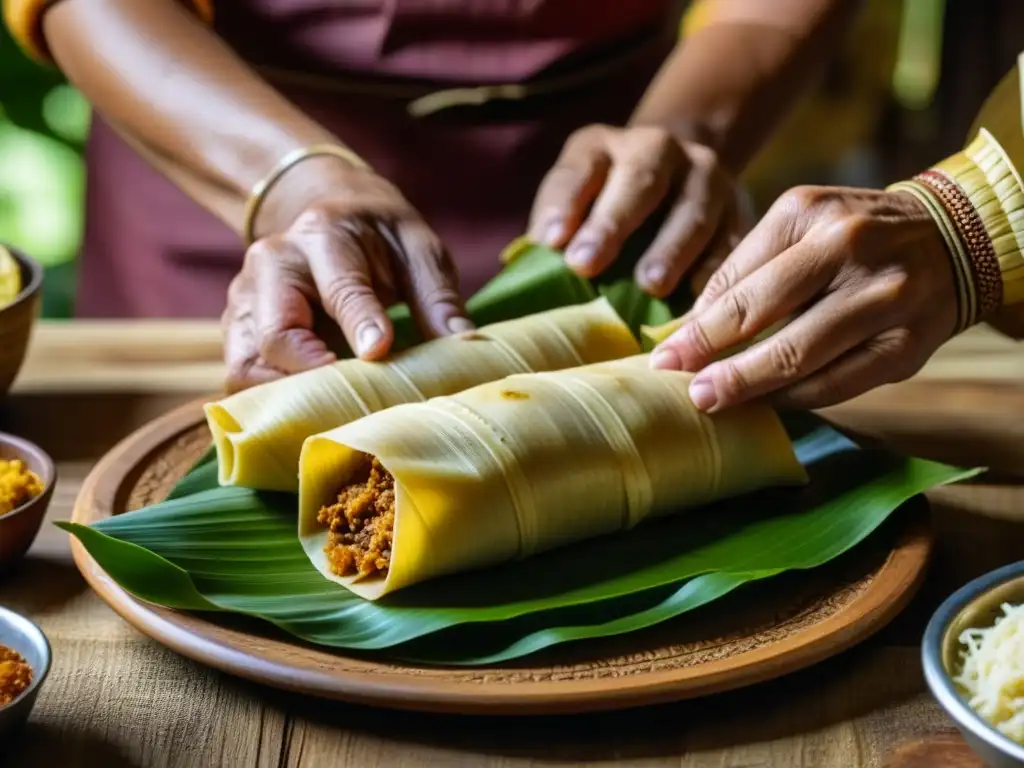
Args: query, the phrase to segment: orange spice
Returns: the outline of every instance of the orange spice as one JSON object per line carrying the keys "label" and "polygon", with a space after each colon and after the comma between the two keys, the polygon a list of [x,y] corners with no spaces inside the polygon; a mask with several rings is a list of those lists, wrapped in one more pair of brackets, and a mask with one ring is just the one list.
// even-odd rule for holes
{"label": "orange spice", "polygon": [[28,688],[32,681],[32,669],[23,656],[10,648],[0,645],[0,707],[6,706],[14,701]]}
{"label": "orange spice", "polygon": [[28,469],[22,461],[16,459],[12,460],[0,459],[0,516],[6,514],[23,505],[43,492],[44,488],[41,480],[35,473]]}

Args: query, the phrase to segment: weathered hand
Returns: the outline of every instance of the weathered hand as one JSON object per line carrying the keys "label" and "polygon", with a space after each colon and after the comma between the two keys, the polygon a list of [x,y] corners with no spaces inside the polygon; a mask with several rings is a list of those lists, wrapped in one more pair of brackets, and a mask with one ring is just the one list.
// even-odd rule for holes
{"label": "weathered hand", "polygon": [[[923,206],[909,194],[845,188],[805,187],[786,192],[719,268],[695,304],[690,320],[656,348],[652,356],[652,366],[698,372],[689,389],[696,406],[711,412],[766,394],[780,407],[818,408],[844,401],[875,387],[911,377],[955,330],[957,304],[952,269],[941,234]],[[789,317],[787,326],[738,354],[715,361],[724,352]]]}
{"label": "weathered hand", "polygon": [[393,185],[370,171],[352,168],[333,181],[329,194],[318,196],[285,231],[258,239],[247,251],[242,269],[231,284],[223,319],[229,390],[234,390],[329,363],[337,359],[314,329],[316,314],[324,314],[340,328],[349,346],[363,359],[377,359],[388,353],[395,332],[384,310],[397,300],[406,300],[426,339],[472,328],[458,294],[456,271],[441,241]]}
{"label": "weathered hand", "polygon": [[704,145],[680,141],[667,131],[656,127],[618,128],[592,124],[574,133],[567,141],[559,159],[543,181],[534,202],[529,229],[530,238],[566,251],[566,262],[583,277],[596,277],[613,263],[627,238],[669,197],[672,203],[659,233],[636,266],[636,280],[648,293],[662,298],[672,292],[695,262],[713,245],[727,242],[737,198],[732,180],[720,165],[714,151]]}

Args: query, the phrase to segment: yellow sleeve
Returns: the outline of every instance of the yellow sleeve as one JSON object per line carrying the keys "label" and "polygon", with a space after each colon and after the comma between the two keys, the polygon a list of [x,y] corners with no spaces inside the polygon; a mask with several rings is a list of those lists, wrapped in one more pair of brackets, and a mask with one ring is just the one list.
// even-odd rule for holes
{"label": "yellow sleeve", "polygon": [[[3,20],[10,31],[13,38],[29,56],[38,61],[52,63],[42,30],[42,18],[47,8],[58,0],[3,0]],[[189,6],[205,23],[213,23],[213,0],[178,0]]]}
{"label": "yellow sleeve", "polygon": [[914,192],[909,185],[916,185],[917,194],[931,199],[932,213],[955,257],[960,254],[963,297],[974,312],[967,325],[984,320],[1004,330],[1013,327],[1024,328],[1024,183],[1020,174],[1024,167],[1024,115],[1022,111],[1022,85],[1020,74],[1024,59],[1021,53],[1016,67],[1006,75],[985,101],[971,129],[966,147],[909,181],[892,186]]}

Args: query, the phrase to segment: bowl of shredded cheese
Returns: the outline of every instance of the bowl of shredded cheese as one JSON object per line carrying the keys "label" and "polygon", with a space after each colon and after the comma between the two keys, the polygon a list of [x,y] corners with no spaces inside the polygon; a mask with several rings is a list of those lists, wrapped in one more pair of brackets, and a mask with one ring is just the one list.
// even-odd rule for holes
{"label": "bowl of shredded cheese", "polygon": [[36,538],[51,499],[56,479],[56,470],[53,462],[46,452],[31,442],[5,433],[0,433],[0,575],[15,565],[23,556]]}
{"label": "bowl of shredded cheese", "polygon": [[1024,766],[1024,565],[1023,561],[996,570],[974,580],[950,596],[933,615],[926,630],[922,648],[922,659],[926,681],[937,701],[949,714],[972,749],[991,767]]}

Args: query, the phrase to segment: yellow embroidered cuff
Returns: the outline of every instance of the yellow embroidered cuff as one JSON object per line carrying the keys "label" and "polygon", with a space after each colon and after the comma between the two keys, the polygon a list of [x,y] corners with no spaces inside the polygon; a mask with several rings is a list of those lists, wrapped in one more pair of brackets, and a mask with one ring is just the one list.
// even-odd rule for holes
{"label": "yellow embroidered cuff", "polygon": [[[13,38],[28,55],[38,61],[52,63],[52,59],[43,34],[42,19],[46,10],[56,0],[3,0],[3,19]],[[189,6],[205,23],[213,23],[213,0],[177,0]]]}
{"label": "yellow embroidered cuff", "polygon": [[996,139],[984,127],[965,149],[938,164],[933,170],[945,174],[966,197],[984,226],[997,261],[1002,285],[1001,305],[1011,305],[1024,302],[1024,186],[1017,171]]}

